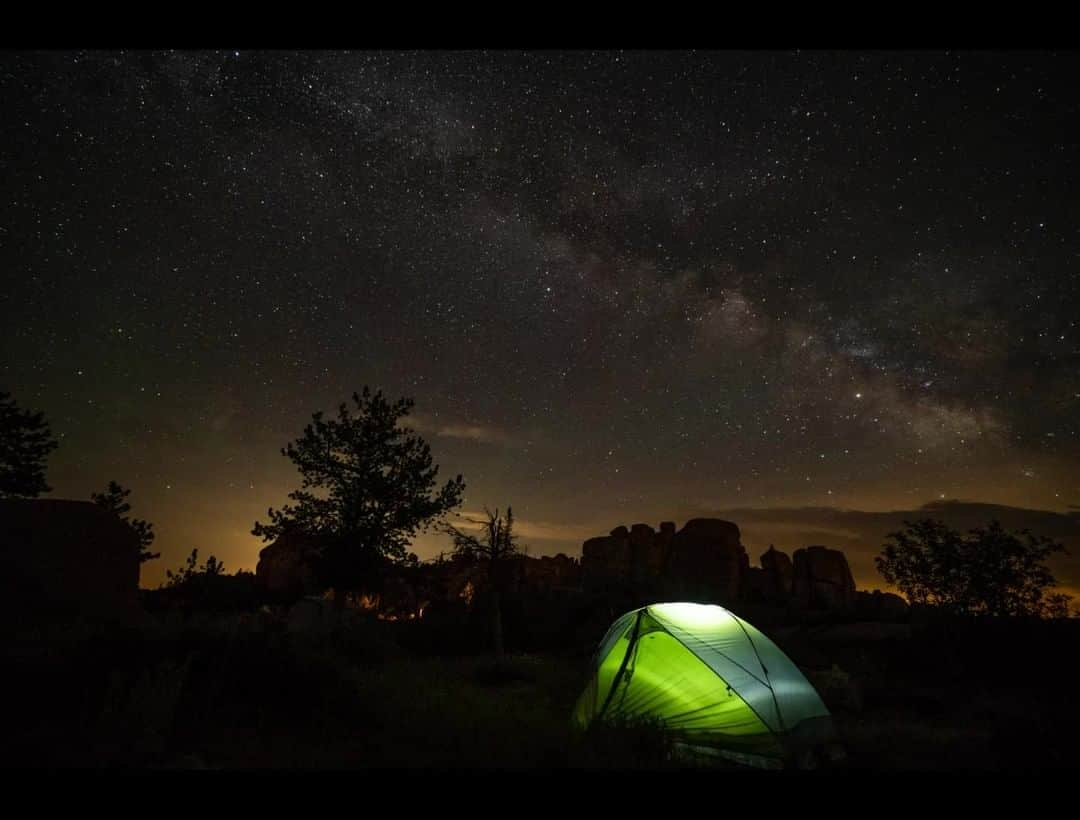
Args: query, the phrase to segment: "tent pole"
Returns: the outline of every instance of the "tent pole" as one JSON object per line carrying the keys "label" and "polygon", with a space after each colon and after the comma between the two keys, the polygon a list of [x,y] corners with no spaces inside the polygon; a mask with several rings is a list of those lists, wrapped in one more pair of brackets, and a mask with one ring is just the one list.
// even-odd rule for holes
{"label": "tent pole", "polygon": [[628,645],[622,661],[606,697],[603,705],[597,716],[598,719],[603,717],[618,687],[621,683],[631,655],[636,645],[644,608],[638,610],[634,625]]}
{"label": "tent pole", "polygon": [[770,680],[768,670],[763,661],[749,633],[738,616],[728,610],[728,613],[736,622],[741,628],[752,648],[762,669],[768,688],[771,693],[780,727],[781,733],[786,735],[786,728],[775,692],[775,690]]}

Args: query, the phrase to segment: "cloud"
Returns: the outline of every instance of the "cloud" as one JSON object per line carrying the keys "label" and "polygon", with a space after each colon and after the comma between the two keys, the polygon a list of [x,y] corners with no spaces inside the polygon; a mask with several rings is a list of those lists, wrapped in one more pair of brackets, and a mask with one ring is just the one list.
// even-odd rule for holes
{"label": "cloud", "polygon": [[507,432],[493,425],[463,423],[459,422],[442,422],[424,414],[414,414],[409,417],[408,424],[418,432],[431,434],[439,437],[465,440],[488,444],[504,446],[511,446],[515,439]]}
{"label": "cloud", "polygon": [[507,444],[511,438],[504,432],[493,427],[480,425],[447,425],[435,430],[435,434],[442,437],[463,439],[486,443]]}

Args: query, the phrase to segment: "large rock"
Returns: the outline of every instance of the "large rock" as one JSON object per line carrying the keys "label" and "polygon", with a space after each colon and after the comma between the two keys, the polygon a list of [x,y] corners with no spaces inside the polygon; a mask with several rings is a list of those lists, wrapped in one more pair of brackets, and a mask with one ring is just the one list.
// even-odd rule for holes
{"label": "large rock", "polygon": [[822,546],[811,546],[794,551],[794,557],[792,597],[797,604],[806,608],[834,611],[848,611],[854,609],[856,597],[854,581],[846,558],[843,552]]}
{"label": "large rock", "polygon": [[578,561],[560,552],[555,556],[541,556],[537,558],[524,555],[520,560],[521,583],[526,587],[544,589],[573,588],[579,585],[581,577],[581,568]]}
{"label": "large rock", "polygon": [[676,531],[676,526],[674,522],[666,521],[660,523],[659,531],[656,533],[654,541],[654,548],[658,557],[660,575],[662,579],[666,574]]}
{"label": "large rock", "polygon": [[747,555],[740,541],[740,531],[734,523],[717,519],[692,519],[673,537],[665,581],[665,590],[669,596],[704,602],[732,603],[740,598],[743,584],[743,578],[748,569]]}
{"label": "large rock", "polygon": [[583,544],[581,565],[583,586],[590,591],[607,591],[626,588],[632,585],[633,577],[633,554],[628,531],[625,526],[619,526],[608,536],[589,539]]}
{"label": "large rock", "polygon": [[745,601],[755,603],[765,603],[770,601],[767,588],[768,580],[764,570],[756,567],[751,567],[743,577],[740,597]]}
{"label": "large rock", "polygon": [[303,596],[316,594],[319,590],[312,562],[318,551],[318,543],[313,537],[297,532],[285,533],[272,543],[260,551],[255,575],[261,588],[270,598],[282,600],[295,600]]}
{"label": "large rock", "polygon": [[791,594],[794,572],[792,562],[786,553],[776,550],[771,544],[768,550],[759,557],[762,569],[761,594],[764,599],[771,602],[785,602]]}
{"label": "large rock", "polygon": [[880,622],[895,623],[906,621],[909,615],[909,605],[901,596],[877,590],[871,592],[861,591],[856,592],[856,609],[859,616],[867,620]]}
{"label": "large rock", "polygon": [[140,543],[137,534],[117,516],[90,502],[67,500],[0,500],[0,604],[35,616],[83,616],[107,618],[123,617],[138,612],[139,556]]}
{"label": "large rock", "polygon": [[[792,602],[798,608],[850,613],[856,605],[855,584],[844,553],[817,545],[796,551],[794,560],[771,546],[760,558],[761,568],[751,567],[737,524],[719,519],[701,518],[689,520],[679,532],[673,522],[662,522],[658,531],[646,524],[615,527],[608,536],[589,539],[583,544],[580,568],[582,586],[586,592],[644,599],[659,597],[728,604],[743,601],[786,607]],[[882,609],[884,619],[899,618],[898,600],[874,599],[874,606]]]}
{"label": "large rock", "polygon": [[651,526],[638,522],[630,527],[629,540],[631,547],[631,558],[633,569],[633,581],[636,586],[648,588],[656,586],[660,580],[665,556],[661,548],[657,543],[656,534]]}

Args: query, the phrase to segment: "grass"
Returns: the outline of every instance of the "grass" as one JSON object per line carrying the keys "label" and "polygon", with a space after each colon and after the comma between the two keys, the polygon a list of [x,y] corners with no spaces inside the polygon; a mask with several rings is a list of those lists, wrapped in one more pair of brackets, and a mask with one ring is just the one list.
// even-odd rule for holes
{"label": "grass", "polygon": [[[583,734],[570,727],[570,712],[585,682],[586,660],[575,655],[517,654],[498,665],[484,655],[423,656],[399,647],[392,625],[360,621],[340,635],[298,635],[272,629],[245,630],[222,624],[150,624],[120,632],[26,633],[3,644],[13,687],[0,707],[7,734],[3,762],[9,766],[242,768],[439,768],[443,769],[660,768],[692,765],[675,757],[663,733],[649,724],[597,727]],[[931,687],[936,649],[920,661],[918,647],[880,647],[874,657],[861,650],[838,654],[830,666],[809,673],[833,714],[847,753],[847,767],[891,770],[920,769],[1074,767],[1080,762],[1071,741],[1080,729],[1063,679],[1015,682],[987,675],[944,678]]]}

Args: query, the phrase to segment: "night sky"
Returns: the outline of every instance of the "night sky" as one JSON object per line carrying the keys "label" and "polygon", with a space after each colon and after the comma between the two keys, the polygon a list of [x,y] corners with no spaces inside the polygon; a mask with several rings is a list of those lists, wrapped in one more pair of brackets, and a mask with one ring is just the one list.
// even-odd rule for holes
{"label": "night sky", "polygon": [[[1034,509],[1069,539],[1080,526],[1080,227],[1079,54],[788,52],[277,53],[230,51],[0,54],[0,384],[24,407],[45,411],[61,443],[49,461],[53,497],[87,498],[113,478],[132,489],[133,514],[154,522],[163,558],[143,566],[143,586],[155,586],[193,547],[224,560],[227,571],[254,567],[260,545],[250,527],[299,483],[281,449],[319,408],[329,410],[366,384],[417,401],[413,426],[426,435],[445,476],[464,474],[467,510],[512,504],[533,553],[579,552],[582,539],[640,521],[653,524],[741,508],[752,557],[771,540],[787,550],[808,544],[800,524],[827,510],[767,514],[759,508],[838,508],[863,511],[818,527],[822,540],[864,555],[854,561],[859,584],[881,585],[868,560],[882,542],[857,538],[859,515],[958,500]],[[447,545],[430,535],[415,546],[425,558]],[[1076,552],[1059,574],[1080,585]],[[749,538],[748,519],[780,522]]]}

